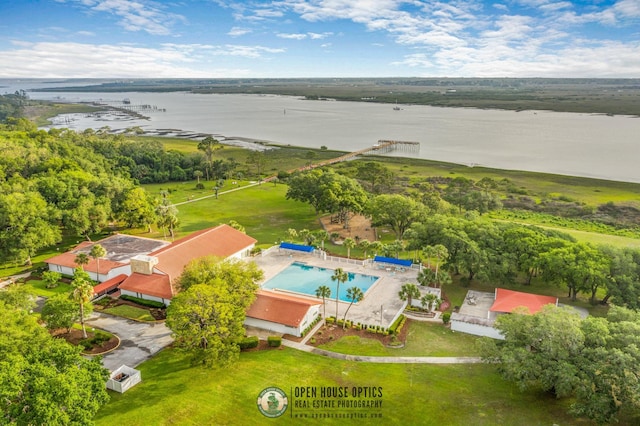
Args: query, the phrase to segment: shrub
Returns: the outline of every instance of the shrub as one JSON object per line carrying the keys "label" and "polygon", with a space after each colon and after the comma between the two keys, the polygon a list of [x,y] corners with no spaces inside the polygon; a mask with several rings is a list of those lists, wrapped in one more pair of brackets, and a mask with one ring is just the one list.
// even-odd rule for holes
{"label": "shrub", "polygon": [[335,322],[335,317],[331,316],[327,318],[326,319],[326,323],[329,324],[334,324]]}
{"label": "shrub", "polygon": [[268,346],[271,347],[277,347],[281,346],[282,340],[283,339],[279,336],[270,336],[267,338]]}
{"label": "shrub", "polygon": [[164,303],[155,301],[138,298],[133,296],[125,295],[121,295],[120,298],[121,299],[133,302],[143,306],[145,306],[153,308],[163,308],[165,307]]}
{"label": "shrub", "polygon": [[202,184],[201,182],[196,184],[196,189],[200,190],[204,190],[205,187],[203,183]]}
{"label": "shrub", "polygon": [[389,328],[389,332],[393,334],[399,334],[401,331],[406,321],[406,317],[404,315],[400,315]]}
{"label": "shrub", "polygon": [[450,320],[451,314],[450,312],[444,312],[442,316],[442,320],[444,324],[448,324]]}
{"label": "shrub", "polygon": [[253,348],[257,347],[259,343],[259,339],[258,336],[247,336],[249,337],[245,337],[240,341],[239,346],[241,350]]}
{"label": "shrub", "polygon": [[316,340],[313,336],[310,340],[311,345],[312,344],[315,344],[316,342]]}

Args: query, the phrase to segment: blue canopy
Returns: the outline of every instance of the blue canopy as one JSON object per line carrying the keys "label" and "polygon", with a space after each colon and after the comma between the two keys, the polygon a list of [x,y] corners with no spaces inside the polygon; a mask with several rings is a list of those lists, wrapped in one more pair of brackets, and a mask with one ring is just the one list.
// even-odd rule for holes
{"label": "blue canopy", "polygon": [[375,256],[374,259],[375,262],[379,262],[384,263],[398,265],[407,267],[411,267],[412,263],[412,261],[410,260],[406,260],[394,258],[379,256]]}
{"label": "blue canopy", "polygon": [[305,252],[311,252],[315,249],[314,248],[313,246],[300,245],[291,243],[283,242],[280,244],[280,248]]}

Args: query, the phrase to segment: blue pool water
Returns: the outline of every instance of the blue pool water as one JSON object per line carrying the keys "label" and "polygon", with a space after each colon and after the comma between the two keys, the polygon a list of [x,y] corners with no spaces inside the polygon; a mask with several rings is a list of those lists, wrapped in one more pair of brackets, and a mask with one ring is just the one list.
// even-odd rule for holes
{"label": "blue pool water", "polygon": [[[294,262],[278,274],[263,284],[261,288],[268,289],[278,289],[310,295],[315,297],[315,291],[320,285],[325,285],[331,289],[331,294],[330,299],[335,299],[337,282],[330,279],[335,270],[312,266],[297,262]],[[360,288],[364,294],[379,277],[349,272],[347,282],[340,283],[339,296],[339,300],[347,302],[352,302],[347,297],[347,289],[356,286]]]}

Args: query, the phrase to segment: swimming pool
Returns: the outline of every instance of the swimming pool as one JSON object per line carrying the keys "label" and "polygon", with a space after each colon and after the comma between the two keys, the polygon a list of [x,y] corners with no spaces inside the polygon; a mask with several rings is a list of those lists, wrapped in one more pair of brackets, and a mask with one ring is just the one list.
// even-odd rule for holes
{"label": "swimming pool", "polygon": [[[320,285],[325,285],[331,289],[331,294],[330,299],[335,300],[337,282],[331,280],[331,276],[335,273],[333,269],[317,267],[298,262],[294,262],[278,274],[267,281],[261,287],[265,289],[277,289],[310,295],[315,297],[315,291]],[[356,286],[360,288],[364,294],[380,277],[348,272],[348,279],[345,283],[340,283],[339,300],[346,302],[352,302],[347,296],[347,289]]]}

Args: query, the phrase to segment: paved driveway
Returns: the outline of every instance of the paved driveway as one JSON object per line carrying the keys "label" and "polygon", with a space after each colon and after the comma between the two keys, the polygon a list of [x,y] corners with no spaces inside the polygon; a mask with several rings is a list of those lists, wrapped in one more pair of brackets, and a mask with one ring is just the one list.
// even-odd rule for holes
{"label": "paved driveway", "polygon": [[104,329],[118,336],[121,340],[120,345],[117,349],[103,356],[103,363],[105,367],[112,371],[124,364],[130,367],[134,367],[151,357],[163,348],[172,343],[171,332],[163,323],[145,323],[101,313],[94,313],[85,322],[86,326]]}

